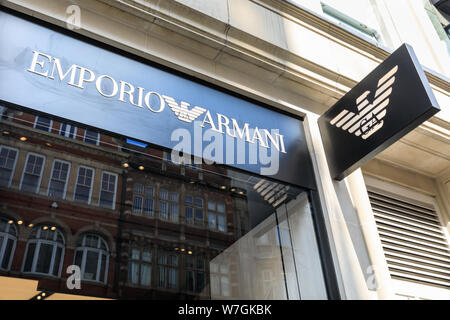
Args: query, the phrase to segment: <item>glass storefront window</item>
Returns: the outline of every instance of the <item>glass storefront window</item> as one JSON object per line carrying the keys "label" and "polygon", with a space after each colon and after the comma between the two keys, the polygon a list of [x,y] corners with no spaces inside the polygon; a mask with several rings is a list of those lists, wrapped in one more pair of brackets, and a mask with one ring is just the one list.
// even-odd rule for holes
{"label": "glass storefront window", "polygon": [[[51,119],[49,123],[57,130],[35,130],[35,123],[44,124],[36,114],[16,111],[10,108],[8,112],[10,118],[0,120],[2,133],[0,137],[1,203],[7,203],[14,198],[29,210],[24,215],[25,224],[33,231],[23,258],[23,272],[56,277],[66,277],[60,270],[65,263],[72,263],[81,267],[82,281],[88,281],[90,286],[121,286],[121,296],[110,290],[106,297],[121,298],[158,298],[171,299],[190,298],[215,299],[326,299],[327,294],[313,220],[309,190],[222,165],[204,163],[191,170],[190,164],[172,165],[166,158],[171,152],[152,145],[131,145],[126,137],[91,131],[78,124]],[[42,225],[32,227],[32,219],[50,219],[56,214],[68,227],[69,237],[78,240],[72,256],[66,255],[66,245],[61,231],[42,230]],[[114,273],[115,263],[108,262],[114,255],[120,270]],[[82,293],[87,295],[91,294],[87,285]],[[91,143],[101,137],[102,144]],[[74,133],[83,135],[71,138]],[[111,248],[106,243],[114,244]]]}

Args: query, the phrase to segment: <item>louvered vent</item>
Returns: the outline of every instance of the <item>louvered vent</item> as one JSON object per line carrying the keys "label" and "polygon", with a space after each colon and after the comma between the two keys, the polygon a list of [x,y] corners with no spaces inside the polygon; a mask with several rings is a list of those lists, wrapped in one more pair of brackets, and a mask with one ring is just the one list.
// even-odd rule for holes
{"label": "louvered vent", "polygon": [[423,284],[442,287],[450,289],[450,253],[448,241],[435,210],[389,197],[376,192],[368,192],[385,255],[392,278],[411,281]]}

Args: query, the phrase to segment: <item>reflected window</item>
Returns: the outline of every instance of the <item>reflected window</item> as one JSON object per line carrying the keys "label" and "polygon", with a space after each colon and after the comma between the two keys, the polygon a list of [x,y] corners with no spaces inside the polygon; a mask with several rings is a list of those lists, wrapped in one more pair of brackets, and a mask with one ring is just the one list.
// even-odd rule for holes
{"label": "reflected window", "polygon": [[225,263],[210,263],[210,269],[211,291],[211,295],[217,297],[230,297],[231,293],[230,282],[229,265]]}
{"label": "reflected window", "polygon": [[13,255],[15,250],[17,239],[17,230],[14,224],[8,222],[13,221],[3,217],[0,217],[0,270],[9,270],[12,262]]}
{"label": "reflected window", "polygon": [[217,230],[222,232],[226,232],[227,231],[226,224],[226,219],[225,204],[220,202],[210,201],[208,201],[208,228],[212,230]]}
{"label": "reflected window", "polygon": [[178,289],[178,255],[173,254],[162,251],[158,253],[158,288],[174,289]]}
{"label": "reflected window", "polygon": [[27,154],[27,158],[23,173],[21,185],[21,190],[26,192],[30,192],[37,193],[38,191],[44,166],[45,160],[44,156],[39,155],[31,153]]}
{"label": "reflected window", "polygon": [[86,203],[90,203],[91,199],[92,186],[93,184],[94,169],[80,166],[78,170],[78,174],[74,197],[74,200]]}
{"label": "reflected window", "polygon": [[0,186],[9,187],[11,183],[14,172],[15,167],[18,153],[18,150],[4,146],[0,146]]}
{"label": "reflected window", "polygon": [[130,257],[129,261],[128,278],[129,283],[135,285],[147,287],[151,286],[152,262],[152,250],[150,249],[133,246],[131,249]]}
{"label": "reflected window", "polygon": [[79,266],[81,270],[81,276],[83,280],[95,281],[105,283],[107,278],[107,274],[109,259],[109,253],[107,244],[103,237],[96,234],[92,234],[88,233],[81,236],[77,241],[77,247],[75,253],[74,264]]}
{"label": "reflected window", "polygon": [[185,219],[186,223],[190,224],[194,224],[199,226],[203,226],[204,222],[203,199],[199,197],[189,196],[191,195],[186,195],[185,198]]}
{"label": "reflected window", "polygon": [[61,123],[60,132],[59,130],[59,135],[62,136],[74,139],[76,136],[77,127],[73,125],[66,123]]}
{"label": "reflected window", "polygon": [[165,189],[160,189],[159,196],[159,216],[161,219],[168,220],[174,222],[179,222],[179,192],[170,192]]}
{"label": "reflected window", "polygon": [[37,116],[35,120],[35,122],[34,126],[36,129],[43,130],[43,131],[50,132],[52,121],[48,118],[40,116]]}
{"label": "reflected window", "polygon": [[113,209],[115,208],[116,187],[117,175],[112,173],[104,172],[102,174],[101,188],[100,192],[99,201],[100,206]]}
{"label": "reflected window", "polygon": [[186,290],[190,292],[200,293],[204,290],[205,286],[205,262],[204,258],[190,255],[185,256],[185,272]]}
{"label": "reflected window", "polygon": [[61,273],[62,265],[64,254],[64,249],[65,241],[62,232],[57,228],[44,225],[40,225],[35,227],[31,233],[29,240],[28,240],[23,271],[32,273],[49,275],[59,277]]}
{"label": "reflected window", "polygon": [[85,131],[84,142],[89,143],[95,145],[99,145],[100,135],[100,133],[99,132],[87,129]]}
{"label": "reflected window", "polygon": [[64,199],[66,194],[66,189],[70,168],[70,163],[64,161],[58,160],[54,160],[52,170],[49,186],[48,193],[49,197],[60,199]]}

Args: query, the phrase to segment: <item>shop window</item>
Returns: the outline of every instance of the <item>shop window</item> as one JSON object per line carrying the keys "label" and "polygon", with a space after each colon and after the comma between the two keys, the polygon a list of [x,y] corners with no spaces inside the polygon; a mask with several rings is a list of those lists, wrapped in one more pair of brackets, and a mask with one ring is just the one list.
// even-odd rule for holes
{"label": "shop window", "polygon": [[179,222],[179,194],[176,192],[170,192],[165,189],[160,189],[159,196],[159,216],[161,219],[168,220],[174,222]]}
{"label": "shop window", "polygon": [[34,127],[34,128],[48,132],[50,132],[51,128],[52,120],[48,118],[40,116],[36,116]]}
{"label": "shop window", "polygon": [[11,223],[9,219],[0,216],[0,270],[9,270],[12,262],[13,255],[15,250],[17,239],[17,231],[15,225]]}
{"label": "shop window", "polygon": [[75,253],[74,264],[80,267],[82,280],[94,281],[104,283],[106,282],[109,259],[109,253],[107,244],[103,237],[96,234],[92,234],[88,233],[81,236],[77,241],[77,247]]}
{"label": "shop window", "polygon": [[64,199],[66,194],[67,181],[68,179],[70,168],[70,163],[64,161],[58,160],[54,160],[52,170],[49,186],[48,193],[49,197],[60,199]]}
{"label": "shop window", "polygon": [[209,229],[213,230],[217,230],[222,232],[226,232],[227,231],[226,226],[226,221],[225,204],[223,203],[212,201],[208,201],[208,225]]}
{"label": "shop window", "polygon": [[198,257],[190,255],[185,257],[185,272],[186,290],[192,292],[201,293],[205,287],[205,261],[202,257]]}
{"label": "shop window", "polygon": [[23,269],[23,272],[25,272],[48,275],[59,277],[61,272],[64,253],[64,238],[62,232],[54,226],[41,225],[35,227],[32,231],[28,240]]}
{"label": "shop window", "polygon": [[87,129],[85,131],[84,142],[95,145],[99,145],[100,138],[100,134],[99,132]]}
{"label": "shop window", "polygon": [[185,219],[186,223],[190,224],[194,224],[199,226],[203,226],[204,222],[203,199],[199,197],[195,197],[188,195],[186,196],[185,197]]}
{"label": "shop window", "polygon": [[128,275],[128,280],[130,284],[147,287],[151,287],[152,262],[152,251],[149,249],[136,247],[132,247],[130,257]]}
{"label": "shop window", "polygon": [[74,139],[76,136],[77,127],[73,125],[66,123],[62,122],[61,125],[59,133],[60,136],[62,136]]}
{"label": "shop window", "polygon": [[37,193],[39,189],[40,184],[43,170],[45,162],[44,156],[39,155],[31,153],[28,153],[26,163],[24,169],[20,188],[22,191],[29,192]]}
{"label": "shop window", "polygon": [[74,200],[81,202],[88,203],[88,205],[91,201],[92,188],[93,184],[94,169],[86,167],[80,166],[78,170],[78,174],[74,197]]}
{"label": "shop window", "polygon": [[14,149],[4,146],[0,146],[0,186],[9,187],[11,183],[15,168],[18,153],[18,149]]}
{"label": "shop window", "polygon": [[115,208],[116,187],[117,179],[117,175],[115,174],[110,173],[106,172],[103,172],[102,177],[101,188],[100,192],[99,201],[100,206],[113,209]]}
{"label": "shop window", "polygon": [[168,253],[163,251],[158,253],[158,287],[162,288],[171,289],[178,289],[178,255]]}

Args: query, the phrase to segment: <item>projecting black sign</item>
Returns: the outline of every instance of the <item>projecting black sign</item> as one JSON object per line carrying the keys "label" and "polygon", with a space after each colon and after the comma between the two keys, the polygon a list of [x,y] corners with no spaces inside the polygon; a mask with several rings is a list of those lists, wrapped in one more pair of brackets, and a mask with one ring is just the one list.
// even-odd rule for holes
{"label": "projecting black sign", "polygon": [[330,171],[334,179],[341,180],[377,154],[385,149],[439,111],[440,109],[419,62],[411,46],[404,44],[319,118],[319,125]]}

